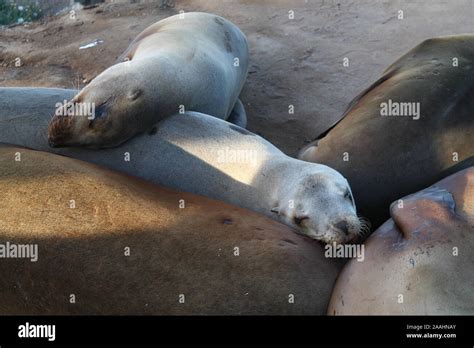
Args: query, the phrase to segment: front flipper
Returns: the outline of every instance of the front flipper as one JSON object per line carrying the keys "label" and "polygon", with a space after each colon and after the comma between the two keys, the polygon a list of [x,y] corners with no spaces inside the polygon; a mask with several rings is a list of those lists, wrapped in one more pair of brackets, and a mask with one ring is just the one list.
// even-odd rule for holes
{"label": "front flipper", "polygon": [[312,162],[315,158],[318,146],[318,140],[315,141],[307,145],[300,150],[297,155],[297,158],[304,161]]}
{"label": "front flipper", "polygon": [[398,228],[402,233],[404,238],[408,240],[414,237],[418,237],[433,238],[437,235],[443,235],[445,231],[443,231],[443,226],[452,222],[456,217],[455,209],[456,205],[454,200],[452,194],[442,187],[432,186],[428,188],[399,200],[393,203],[390,207],[390,213],[393,220]]}

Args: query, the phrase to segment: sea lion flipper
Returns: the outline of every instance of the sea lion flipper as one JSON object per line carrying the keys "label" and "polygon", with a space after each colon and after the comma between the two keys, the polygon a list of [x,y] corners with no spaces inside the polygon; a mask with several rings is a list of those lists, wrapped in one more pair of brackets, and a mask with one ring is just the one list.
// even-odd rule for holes
{"label": "sea lion flipper", "polygon": [[116,64],[132,60],[135,54],[138,44],[136,43],[132,44],[117,58],[117,59],[115,63]]}
{"label": "sea lion flipper", "polygon": [[297,158],[301,160],[311,162],[314,157],[316,152],[317,152],[319,139],[309,144],[299,151],[297,155]]}
{"label": "sea lion flipper", "polygon": [[132,60],[135,54],[136,49],[137,49],[140,42],[145,38],[156,33],[161,26],[160,22],[158,22],[150,26],[143,31],[130,43],[128,47],[117,59],[116,63]]}
{"label": "sea lion flipper", "polygon": [[451,220],[455,215],[455,202],[451,193],[445,189],[435,186],[431,187],[394,202],[390,205],[390,214],[395,223],[406,239],[410,239],[414,233],[432,232],[434,228],[438,227],[447,221]]}
{"label": "sea lion flipper", "polygon": [[[394,68],[395,69],[388,69],[385,74],[376,81],[371,85],[360,93],[349,103],[341,117],[339,119],[323,132],[319,134],[316,138],[313,139],[313,141],[317,146],[317,141],[325,137],[329,134],[331,130],[335,128],[351,111],[366,95],[389,79],[397,73],[398,69]],[[309,144],[312,145],[314,144]]]}

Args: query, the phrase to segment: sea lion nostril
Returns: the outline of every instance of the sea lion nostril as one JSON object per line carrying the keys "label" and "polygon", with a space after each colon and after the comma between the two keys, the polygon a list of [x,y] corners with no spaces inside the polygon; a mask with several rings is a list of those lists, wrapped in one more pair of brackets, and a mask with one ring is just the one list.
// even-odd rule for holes
{"label": "sea lion nostril", "polygon": [[303,220],[309,219],[309,217],[308,216],[296,217],[295,215],[294,220],[295,224],[299,225],[301,224]]}
{"label": "sea lion nostril", "polygon": [[349,234],[349,226],[347,222],[345,221],[340,221],[334,225],[335,227],[343,232],[347,235]]}

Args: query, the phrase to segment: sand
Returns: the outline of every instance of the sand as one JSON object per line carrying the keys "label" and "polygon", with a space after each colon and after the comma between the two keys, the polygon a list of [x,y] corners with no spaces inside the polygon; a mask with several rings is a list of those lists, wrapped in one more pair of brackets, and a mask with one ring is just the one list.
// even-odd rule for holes
{"label": "sand", "polygon": [[[31,86],[80,88],[107,67],[111,65],[134,37],[147,26],[161,19],[177,13],[181,10],[211,12],[227,18],[239,26],[248,37],[251,57],[249,75],[241,97],[246,107],[249,121],[248,129],[261,135],[290,155],[295,155],[297,150],[339,119],[350,100],[375,80],[388,65],[411,48],[427,38],[444,35],[474,32],[474,0],[398,0],[392,1],[346,0],[270,1],[230,0],[177,0],[171,8],[160,8],[160,1],[115,1],[90,9],[77,11],[74,19],[68,14],[49,18],[41,23],[0,29],[0,86]],[[104,43],[89,49],[79,50],[80,46],[96,39],[102,39]],[[349,58],[349,66],[342,65],[345,57]],[[21,59],[21,66],[15,66],[16,57]],[[399,10],[403,10],[403,19],[398,18]],[[290,114],[291,104],[295,112]]]}

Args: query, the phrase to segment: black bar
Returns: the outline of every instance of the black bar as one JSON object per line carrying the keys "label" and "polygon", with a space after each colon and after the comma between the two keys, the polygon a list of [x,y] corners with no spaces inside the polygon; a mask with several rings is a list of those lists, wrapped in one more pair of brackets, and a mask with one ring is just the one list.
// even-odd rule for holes
{"label": "black bar", "polygon": [[[133,317],[98,317],[84,316],[76,317],[42,316],[31,317],[15,316],[7,317],[0,317],[0,346],[4,348],[12,344],[90,344],[112,344],[183,343],[201,344],[224,343],[295,344],[384,344],[449,345],[461,345],[473,347],[474,339],[474,316],[464,316],[446,317],[440,316],[369,316],[359,317],[350,316],[328,317],[320,316],[270,317],[226,317],[222,316],[166,317],[153,316]],[[26,323],[40,325],[55,324],[55,342],[49,342],[47,338],[18,338],[19,326]],[[407,338],[407,334],[425,334],[430,332],[440,334],[456,334],[456,338]],[[433,329],[435,325],[456,325],[455,329]],[[421,330],[407,329],[407,325],[421,325]],[[431,325],[431,330],[425,329],[427,325]]]}

